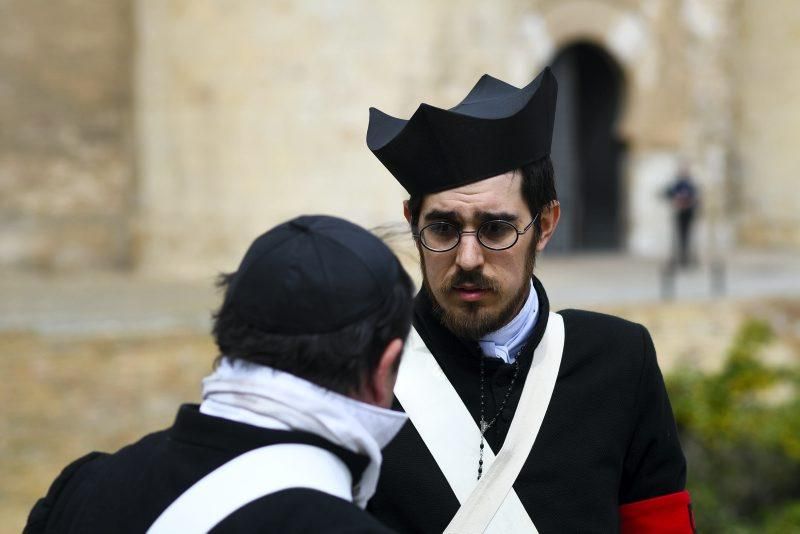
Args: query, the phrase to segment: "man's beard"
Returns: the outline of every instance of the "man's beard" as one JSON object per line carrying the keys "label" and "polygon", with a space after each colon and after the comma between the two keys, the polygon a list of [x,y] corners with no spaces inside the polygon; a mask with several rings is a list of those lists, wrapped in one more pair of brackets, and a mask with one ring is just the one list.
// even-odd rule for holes
{"label": "man's beard", "polygon": [[[489,333],[497,330],[512,320],[522,307],[529,293],[530,282],[535,264],[535,244],[528,253],[525,268],[525,275],[522,280],[522,285],[514,291],[512,298],[502,309],[497,312],[487,311],[481,302],[463,302],[451,309],[447,309],[440,304],[428,281],[425,267],[424,256],[420,255],[423,281],[423,285],[432,303],[434,313],[441,323],[445,327],[458,337],[475,340],[480,339]],[[501,289],[496,281],[483,275],[482,270],[464,271],[459,269],[451,278],[445,280],[439,288],[439,293],[443,295],[453,290],[454,286],[468,284],[497,293]]]}

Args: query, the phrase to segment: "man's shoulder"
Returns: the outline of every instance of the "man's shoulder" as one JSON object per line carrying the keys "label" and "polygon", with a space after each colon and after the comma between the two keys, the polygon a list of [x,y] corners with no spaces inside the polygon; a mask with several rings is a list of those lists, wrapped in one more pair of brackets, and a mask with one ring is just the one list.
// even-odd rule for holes
{"label": "man's shoulder", "polygon": [[29,514],[24,532],[26,533],[45,532],[49,519],[56,503],[61,497],[68,485],[73,484],[76,476],[81,469],[107,456],[109,454],[95,451],[85,455],[75,460],[65,467],[51,484],[46,495],[38,500],[34,505]]}
{"label": "man's shoulder", "polygon": [[557,312],[564,318],[565,328],[580,329],[581,335],[588,335],[595,334],[605,336],[621,336],[624,338],[629,336],[640,339],[647,331],[643,325],[631,321],[618,316],[593,311],[576,309],[567,309]]}
{"label": "man's shoulder", "polygon": [[165,446],[168,440],[168,430],[162,430],[144,435],[134,442],[125,445],[115,452],[91,453],[96,455],[93,462],[86,463],[81,474],[86,477],[92,477],[107,478],[111,472],[132,470],[137,472],[144,463],[148,462],[155,454]]}
{"label": "man's shoulder", "polygon": [[291,488],[256,499],[229,516],[211,531],[215,533],[261,532],[323,532],[357,534],[389,534],[393,532],[384,526],[368,513],[350,502],[314,489],[300,488]]}
{"label": "man's shoulder", "polygon": [[37,501],[30,512],[25,529],[26,533],[41,532],[52,529],[59,530],[61,522],[70,522],[83,512],[85,507],[100,503],[119,494],[122,488],[131,487],[127,482],[137,474],[141,468],[141,463],[135,460],[149,455],[159,442],[163,441],[164,431],[146,435],[136,442],[126,446],[114,453],[101,452],[95,451],[78,458],[66,466],[51,484],[46,495]]}
{"label": "man's shoulder", "polygon": [[584,310],[568,309],[558,312],[564,318],[565,332],[565,358],[576,364],[601,362],[605,365],[610,365],[620,371],[626,369],[633,371],[641,369],[648,357],[656,358],[649,333],[643,325],[612,315]]}

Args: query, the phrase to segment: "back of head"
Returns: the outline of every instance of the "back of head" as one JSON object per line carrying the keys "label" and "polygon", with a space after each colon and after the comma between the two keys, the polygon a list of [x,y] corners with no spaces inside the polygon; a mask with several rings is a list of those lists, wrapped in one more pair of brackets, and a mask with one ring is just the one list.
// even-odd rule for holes
{"label": "back of head", "polygon": [[225,289],[224,301],[214,317],[213,333],[222,357],[264,365],[292,374],[338,393],[349,394],[358,391],[377,364],[383,351],[392,339],[406,337],[410,328],[413,284],[395,256],[381,240],[359,226],[338,218],[326,216],[303,216],[279,225],[256,239],[248,250],[236,272],[221,276],[219,285]]}

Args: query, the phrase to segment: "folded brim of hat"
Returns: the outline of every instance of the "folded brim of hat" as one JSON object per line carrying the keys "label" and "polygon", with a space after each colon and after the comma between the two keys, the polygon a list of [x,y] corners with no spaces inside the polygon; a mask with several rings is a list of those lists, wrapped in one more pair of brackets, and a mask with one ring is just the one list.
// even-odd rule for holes
{"label": "folded brim of hat", "polygon": [[421,195],[449,189],[510,171],[549,155],[551,148],[557,92],[557,83],[550,69],[546,69],[522,89],[484,74],[462,102],[448,110],[422,103],[409,120],[398,119],[371,107],[367,139],[367,146],[411,195]]}

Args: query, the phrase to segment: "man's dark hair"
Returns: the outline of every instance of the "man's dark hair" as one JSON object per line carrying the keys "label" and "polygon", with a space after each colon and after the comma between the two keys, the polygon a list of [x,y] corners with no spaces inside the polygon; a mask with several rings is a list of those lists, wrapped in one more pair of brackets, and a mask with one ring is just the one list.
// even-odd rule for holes
{"label": "man's dark hair", "polygon": [[[522,175],[521,188],[522,195],[528,206],[530,211],[533,216],[557,200],[557,195],[554,180],[554,171],[550,155],[525,165],[519,169]],[[407,202],[411,216],[411,225],[414,232],[418,231],[418,225],[421,207],[424,196],[420,195],[412,195]],[[541,232],[540,219],[535,221],[536,242]]]}
{"label": "man's dark hair", "polygon": [[220,352],[217,362],[222,358],[251,362],[289,373],[332,391],[346,395],[360,391],[365,382],[378,365],[381,355],[391,340],[398,338],[405,340],[410,330],[412,309],[413,283],[404,269],[400,268],[393,289],[379,309],[362,319],[333,332],[320,334],[287,335],[266,333],[261,331],[239,318],[229,301],[228,295],[235,273],[219,275],[217,286],[225,290],[225,297],[220,308],[213,316],[213,335]]}

